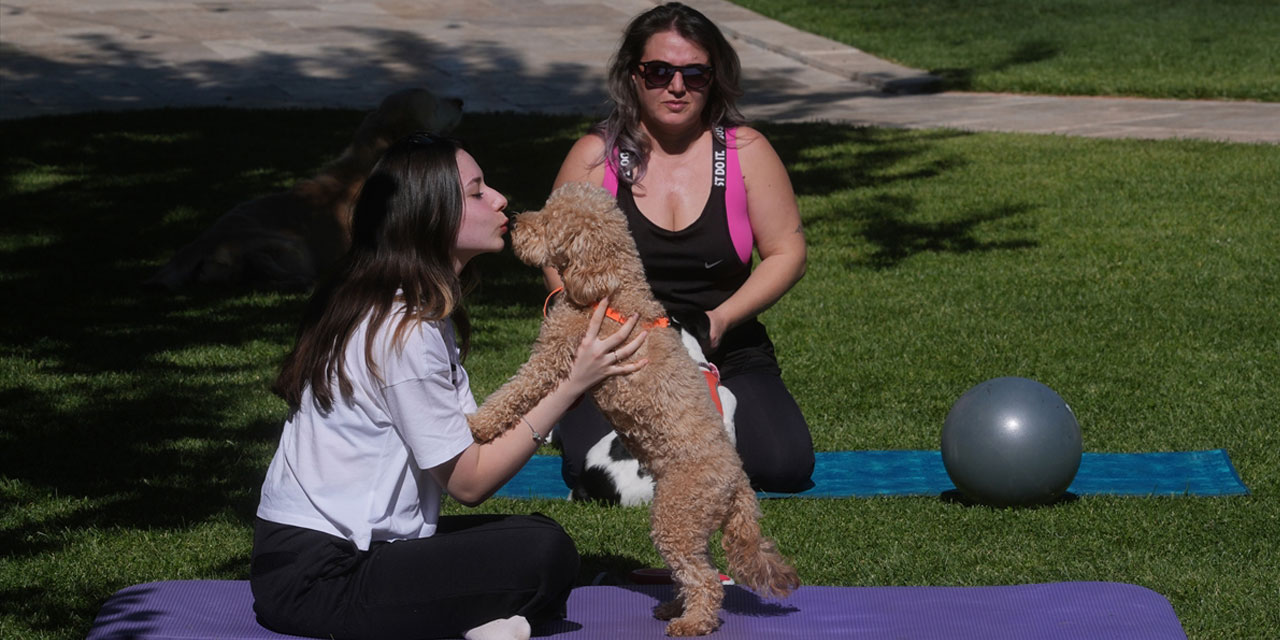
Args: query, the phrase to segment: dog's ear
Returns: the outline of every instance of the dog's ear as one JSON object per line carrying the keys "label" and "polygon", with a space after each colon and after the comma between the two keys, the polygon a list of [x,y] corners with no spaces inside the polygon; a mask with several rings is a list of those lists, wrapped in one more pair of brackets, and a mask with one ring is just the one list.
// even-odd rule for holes
{"label": "dog's ear", "polygon": [[548,240],[545,236],[544,221],[545,216],[538,210],[517,215],[512,222],[511,238],[513,251],[518,258],[527,265],[535,267],[551,266],[551,258]]}
{"label": "dog's ear", "polygon": [[564,212],[562,219],[568,221],[563,228],[563,235],[559,238],[564,265],[561,271],[566,293],[577,305],[584,306],[593,304],[618,290],[622,283],[618,262],[619,250],[617,246],[619,236],[629,238],[629,231],[621,225],[611,229],[607,223],[608,218],[602,216],[598,208],[581,206],[589,201],[585,199],[575,201],[575,207]]}
{"label": "dog's ear", "polygon": [[584,307],[594,304],[604,297],[610,295],[620,287],[621,282],[609,261],[574,260],[565,266],[561,273],[566,295],[576,304]]}

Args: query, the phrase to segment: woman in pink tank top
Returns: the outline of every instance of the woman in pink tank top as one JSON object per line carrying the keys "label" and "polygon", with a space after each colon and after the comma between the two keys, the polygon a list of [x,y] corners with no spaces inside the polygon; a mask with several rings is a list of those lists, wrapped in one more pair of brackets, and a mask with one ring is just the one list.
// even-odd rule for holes
{"label": "woman in pink tank top", "polygon": [[[738,108],[740,64],[736,53],[715,25],[695,9],[673,1],[634,17],[611,64],[607,81],[614,107],[610,115],[576,143],[562,164],[554,185],[584,181],[610,189],[628,219],[652,289],[674,319],[697,338],[709,361],[720,369],[723,385],[735,394],[740,405],[734,414],[738,447],[748,475],[760,490],[801,491],[811,486],[813,444],[802,413],[783,383],[770,339],[757,316],[777,301],[801,278],[805,270],[806,246],[797,204],[785,167],[763,134],[746,125]],[[617,500],[617,478],[586,462],[586,453],[612,430],[588,401],[561,420],[560,436],[564,447],[564,476],[577,497]],[[559,274],[549,269],[545,274],[549,288],[559,286]]]}

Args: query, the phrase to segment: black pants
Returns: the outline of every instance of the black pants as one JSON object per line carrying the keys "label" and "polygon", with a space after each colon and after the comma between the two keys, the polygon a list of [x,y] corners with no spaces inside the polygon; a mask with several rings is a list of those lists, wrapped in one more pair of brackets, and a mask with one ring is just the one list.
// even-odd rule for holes
{"label": "black pants", "polygon": [[[779,376],[773,372],[756,370],[722,378],[721,383],[733,393],[738,403],[734,416],[737,448],[745,470],[754,488],[758,490],[781,492],[797,492],[813,487],[811,477],[815,462],[812,440],[807,424],[797,404]],[[584,468],[587,451],[611,430],[612,426],[588,396],[579,405],[564,415],[559,424],[558,436],[563,451],[562,474],[567,485],[573,490]]]}
{"label": "black pants", "polygon": [[537,514],[530,516],[443,516],[434,537],[375,544],[366,552],[359,551],[350,541],[312,530],[257,520],[255,528],[251,581],[256,613],[264,626],[281,633],[336,639],[458,638],[467,630],[495,619],[521,614],[533,624],[562,618],[569,592],[576,578],[580,559],[572,540],[555,521]]}

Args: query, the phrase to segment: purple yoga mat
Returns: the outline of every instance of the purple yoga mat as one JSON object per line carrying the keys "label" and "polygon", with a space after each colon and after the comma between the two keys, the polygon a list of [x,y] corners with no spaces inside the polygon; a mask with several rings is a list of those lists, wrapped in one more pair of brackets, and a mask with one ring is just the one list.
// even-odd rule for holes
{"label": "purple yoga mat", "polygon": [[[1158,593],[1136,585],[1100,582],[1070,582],[1062,583],[983,587],[801,587],[789,599],[763,600],[742,587],[727,586],[720,627],[711,637],[716,640],[794,638],[808,640],[866,638],[908,638],[913,640],[1084,639],[1146,640],[1187,638],[1169,602]],[[663,638],[664,623],[651,617],[651,608],[670,593],[670,587],[646,586],[576,588],[569,602],[569,615],[560,632],[548,636],[560,640],[631,640]]]}
{"label": "purple yoga mat", "polygon": [[[1169,602],[1156,592],[1130,584],[1097,582],[1061,583],[984,587],[803,587],[787,599],[767,602],[738,586],[727,587],[721,628],[710,637],[715,640],[777,638],[894,638],[966,640],[991,640],[1003,638],[1141,640],[1187,638]],[[105,603],[86,640],[275,640],[293,638],[263,629],[255,620],[247,581],[171,581],[136,585],[120,590]],[[664,623],[652,618],[651,609],[671,592],[668,585],[578,587],[569,598],[567,620],[537,631],[543,637],[568,640],[664,639]]]}
{"label": "purple yoga mat", "polygon": [[273,640],[297,638],[272,632],[259,625],[252,608],[253,600],[248,581],[206,580],[184,580],[146,583],[123,588],[105,602],[86,640],[190,640],[194,639],[223,640]]}

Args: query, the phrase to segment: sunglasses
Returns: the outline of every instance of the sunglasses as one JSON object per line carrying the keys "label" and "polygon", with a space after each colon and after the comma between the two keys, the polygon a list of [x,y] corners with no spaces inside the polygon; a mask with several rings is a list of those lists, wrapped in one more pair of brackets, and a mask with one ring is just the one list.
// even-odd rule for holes
{"label": "sunglasses", "polygon": [[682,75],[684,85],[690,89],[699,90],[708,86],[712,79],[713,68],[707,65],[695,64],[680,66],[675,66],[663,61],[650,61],[639,63],[646,86],[650,89],[664,88],[669,85],[677,71]]}

